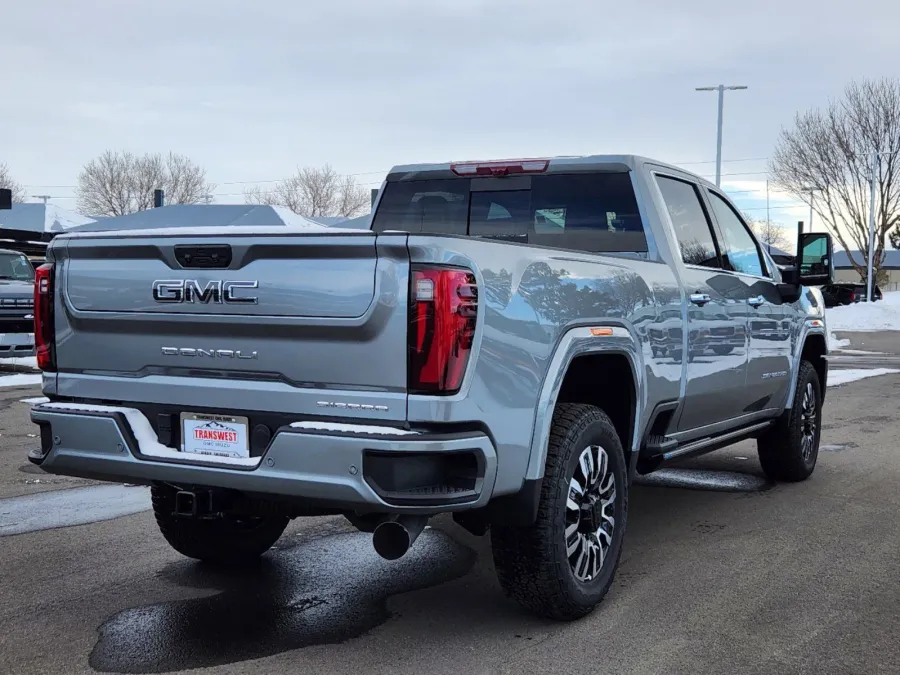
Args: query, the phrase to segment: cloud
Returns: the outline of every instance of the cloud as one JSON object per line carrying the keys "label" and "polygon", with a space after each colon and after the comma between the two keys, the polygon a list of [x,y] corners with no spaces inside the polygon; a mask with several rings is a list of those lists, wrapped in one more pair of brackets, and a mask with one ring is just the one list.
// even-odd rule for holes
{"label": "cloud", "polygon": [[[685,4],[657,0],[613,4],[584,0],[550,3],[540,0],[335,0],[300,3],[276,0],[253,4],[242,0],[157,0],[150,16],[136,2],[34,0],[6,4],[0,58],[11,66],[4,78],[4,108],[2,156],[23,184],[64,199],[72,189],[40,187],[72,185],[82,164],[107,149],[182,152],[207,168],[212,182],[261,181],[284,177],[300,165],[330,164],[349,173],[379,172],[401,163],[476,157],[634,152],[669,161],[708,161],[715,157],[716,95],[694,92],[694,86],[747,84],[750,89],[726,94],[724,135],[725,173],[761,171],[765,167],[726,160],[769,156],[777,132],[799,110],[823,104],[858,73],[892,74],[899,6],[884,1],[876,12],[824,12],[811,0],[762,0],[738,5],[704,0]],[[785,203],[785,213],[795,220],[799,209]]]}

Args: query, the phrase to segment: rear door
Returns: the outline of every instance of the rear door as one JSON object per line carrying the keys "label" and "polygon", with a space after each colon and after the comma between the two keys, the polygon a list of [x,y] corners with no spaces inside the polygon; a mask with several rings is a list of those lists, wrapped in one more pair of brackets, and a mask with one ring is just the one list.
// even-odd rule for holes
{"label": "rear door", "polygon": [[746,333],[747,324],[745,287],[724,270],[723,259],[699,187],[694,183],[671,176],[657,175],[656,179],[662,194],[680,248],[684,266],[682,276],[688,298],[687,353],[677,352],[672,356],[677,360],[686,359],[686,390],[677,429],[684,431],[732,419],[742,413],[744,399],[742,392],[747,366]]}
{"label": "rear door", "polygon": [[330,234],[240,234],[180,235],[76,236],[57,251],[62,304],[57,314],[57,351],[59,395],[107,401],[171,404],[188,412],[209,409],[227,411],[256,410],[304,415],[332,415],[404,420],[406,411],[408,259],[405,234],[377,237],[367,232]]}
{"label": "rear door", "polygon": [[791,362],[791,318],[793,314],[791,306],[784,303],[758,244],[746,223],[724,196],[712,190],[707,190],[708,196],[717,225],[725,261],[734,283],[743,287],[746,295],[745,308],[748,319],[749,352],[744,411],[748,413],[766,409],[784,400],[790,382]]}

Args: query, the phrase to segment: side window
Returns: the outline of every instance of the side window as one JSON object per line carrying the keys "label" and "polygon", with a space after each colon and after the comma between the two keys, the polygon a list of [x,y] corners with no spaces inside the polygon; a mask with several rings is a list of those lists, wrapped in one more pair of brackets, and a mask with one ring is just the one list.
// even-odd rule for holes
{"label": "side window", "polygon": [[701,202],[697,187],[690,183],[658,175],[657,181],[675,230],[683,261],[687,264],[716,268],[721,268],[721,263],[716,247],[710,223]]}
{"label": "side window", "polygon": [[757,276],[768,276],[765,271],[757,244],[747,227],[731,206],[719,194],[709,191],[710,201],[721,231],[723,240],[723,253],[726,257],[731,269],[736,272]]}

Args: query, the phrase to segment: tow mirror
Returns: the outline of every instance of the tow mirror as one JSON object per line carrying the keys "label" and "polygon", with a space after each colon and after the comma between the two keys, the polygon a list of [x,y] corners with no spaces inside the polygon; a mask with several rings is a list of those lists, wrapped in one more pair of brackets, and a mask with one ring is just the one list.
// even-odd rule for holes
{"label": "tow mirror", "polygon": [[830,234],[824,233],[801,233],[798,240],[798,248],[797,265],[799,280],[799,284],[807,286],[820,286],[832,283],[833,279],[833,259],[832,242]]}

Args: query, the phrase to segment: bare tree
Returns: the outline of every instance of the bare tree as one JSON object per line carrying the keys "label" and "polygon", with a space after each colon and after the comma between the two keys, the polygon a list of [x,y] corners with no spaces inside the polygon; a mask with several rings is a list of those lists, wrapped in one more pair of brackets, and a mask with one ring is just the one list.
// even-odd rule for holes
{"label": "bare tree", "polygon": [[5,163],[0,162],[0,188],[9,189],[12,191],[12,199],[13,203],[23,203],[27,198],[27,192],[21,184],[14,180],[8,167]]}
{"label": "bare tree", "polygon": [[745,214],[745,218],[759,241],[765,248],[775,248],[789,253],[789,248],[793,248],[790,237],[784,228],[769,221],[753,219]]}
{"label": "bare tree", "polygon": [[184,156],[170,152],[166,155],[156,153],[139,156],[132,153],[108,151],[87,163],[79,175],[76,191],[79,211],[89,215],[120,216],[153,207],[153,193],[155,189],[164,189],[167,204],[194,204],[206,202],[215,185],[207,183],[205,170]]}
{"label": "bare tree", "polygon": [[865,276],[868,253],[869,179],[872,174],[871,159],[874,150],[882,153],[874,168],[876,193],[874,262],[877,269],[881,265],[887,233],[900,222],[900,88],[900,80],[883,79],[849,84],[841,100],[831,102],[824,111],[816,110],[796,115],[793,129],[782,129],[770,166],[770,171],[779,186],[806,203],[810,202],[810,189],[815,189],[814,211],[846,251],[859,250],[862,256],[850,256],[850,261],[861,276]]}
{"label": "bare tree", "polygon": [[278,183],[270,190],[257,187],[245,190],[246,203],[263,204],[283,206],[300,215],[308,217],[331,216],[350,217],[361,214],[370,204],[370,194],[362,187],[358,185],[352,176],[339,174],[329,165],[319,168],[306,167],[298,169],[296,174]]}

